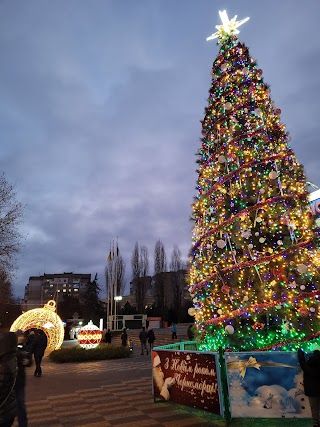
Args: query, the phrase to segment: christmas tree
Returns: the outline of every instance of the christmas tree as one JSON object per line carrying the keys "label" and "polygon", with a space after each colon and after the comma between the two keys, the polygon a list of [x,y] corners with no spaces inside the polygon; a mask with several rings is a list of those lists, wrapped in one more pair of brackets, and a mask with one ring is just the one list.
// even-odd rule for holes
{"label": "christmas tree", "polygon": [[193,241],[189,288],[195,307],[195,319],[204,349],[216,350],[220,347],[232,350],[291,350],[301,347],[307,349],[314,345],[320,334],[319,327],[318,300],[320,296],[317,249],[319,244],[317,231],[310,217],[305,174],[289,144],[289,136],[280,120],[281,111],[275,106],[270,96],[269,86],[265,83],[255,60],[250,56],[248,48],[237,38],[238,27],[248,19],[236,22],[236,16],[230,20],[224,10],[220,15],[223,24],[216,26],[217,32],[207,39],[217,38],[221,48],[211,70],[212,82],[202,127],[201,147],[197,154],[198,171],[197,192],[193,205]]}

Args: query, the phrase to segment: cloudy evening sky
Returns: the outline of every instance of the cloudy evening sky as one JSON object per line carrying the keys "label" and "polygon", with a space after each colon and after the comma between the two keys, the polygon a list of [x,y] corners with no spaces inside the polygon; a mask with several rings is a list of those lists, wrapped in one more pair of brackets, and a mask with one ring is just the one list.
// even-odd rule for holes
{"label": "cloudy evening sky", "polygon": [[169,259],[174,245],[178,245],[185,261],[191,244],[190,205],[195,194],[196,174],[195,152],[199,146],[200,127],[211,81],[210,70],[218,51],[215,41],[206,42],[206,37],[213,33],[220,22],[218,11],[226,8],[230,18],[237,14],[239,19],[249,16],[251,20],[240,28],[240,38],[248,47],[262,69],[265,82],[271,85],[271,94],[292,137],[291,145],[305,169],[308,179],[320,186],[319,149],[320,120],[319,115],[319,75],[320,63],[319,30],[320,0],[221,1],[217,0],[104,0],[96,1],[74,0],[3,0],[0,4],[0,119],[1,141],[0,169],[16,188],[17,198],[26,205],[23,233],[27,236],[17,262],[18,269],[14,282],[15,293],[22,298],[24,286],[31,275],[69,271],[98,274],[101,288],[105,288],[103,272],[111,241],[118,236],[120,250],[126,261],[127,284],[131,277],[130,259],[135,242],[148,246],[152,273],[154,243],[160,238],[164,244]]}

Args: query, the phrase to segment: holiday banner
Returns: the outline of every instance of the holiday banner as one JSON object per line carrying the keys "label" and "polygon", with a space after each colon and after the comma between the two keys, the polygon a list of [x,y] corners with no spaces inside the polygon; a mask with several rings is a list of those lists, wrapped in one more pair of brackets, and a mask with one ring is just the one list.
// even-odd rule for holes
{"label": "holiday banner", "polygon": [[266,418],[307,418],[311,417],[308,400],[304,393],[303,384],[303,373],[300,368],[296,352],[257,352],[229,353],[225,354],[225,358],[226,362],[231,416],[235,418],[257,418],[261,417]]}
{"label": "holiday banner", "polygon": [[320,224],[320,190],[319,190],[312,192],[309,196],[311,215],[316,218],[316,223],[318,227]]}
{"label": "holiday banner", "polygon": [[221,405],[222,399],[220,395],[222,388],[220,384],[220,374],[217,370],[218,362],[217,353],[211,353],[162,350],[158,348],[152,354],[153,380],[153,393],[155,398],[172,401],[187,406],[198,409],[209,411],[218,415],[222,415],[223,411]]}

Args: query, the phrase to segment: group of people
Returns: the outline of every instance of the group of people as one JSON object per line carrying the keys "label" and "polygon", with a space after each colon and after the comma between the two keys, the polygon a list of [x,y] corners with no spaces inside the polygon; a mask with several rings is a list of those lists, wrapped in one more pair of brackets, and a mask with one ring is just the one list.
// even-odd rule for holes
{"label": "group of people", "polygon": [[47,344],[47,336],[42,330],[30,331],[28,338],[26,340],[22,329],[15,332],[7,332],[0,335],[0,427],[11,427],[16,416],[18,417],[18,423],[19,427],[27,427],[28,423],[25,404],[25,367],[31,366],[32,362],[32,353],[34,356],[36,368],[33,376],[40,378],[42,374],[41,363]]}
{"label": "group of people", "polygon": [[[155,335],[153,329],[149,327],[148,332],[144,326],[143,325],[142,329],[139,334],[139,338],[141,347],[141,355],[144,355],[145,352],[148,355],[151,351],[153,347],[155,339]],[[124,328],[121,335],[121,343],[124,347],[129,345],[131,352],[133,349],[133,340],[131,340],[128,336],[126,328]],[[148,350],[147,343],[149,344],[149,348]]]}
{"label": "group of people", "polygon": [[144,354],[145,351],[148,356],[148,352],[147,343],[148,342],[150,350],[150,353],[153,347],[155,339],[155,335],[153,329],[151,328],[147,329],[149,330],[147,332],[144,326],[143,326],[141,332],[140,330],[139,336],[141,347],[141,355],[145,355]]}

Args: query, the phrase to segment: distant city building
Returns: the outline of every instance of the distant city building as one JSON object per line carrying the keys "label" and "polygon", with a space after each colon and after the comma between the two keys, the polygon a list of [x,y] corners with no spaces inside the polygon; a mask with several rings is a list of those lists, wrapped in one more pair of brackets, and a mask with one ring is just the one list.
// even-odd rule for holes
{"label": "distant city building", "polygon": [[50,300],[54,298],[57,302],[61,301],[64,295],[70,296],[78,298],[85,292],[86,286],[91,280],[91,274],[71,273],[64,272],[66,273],[54,274],[46,274],[39,276],[31,276],[28,283],[25,287],[24,301],[23,299],[24,310],[28,310],[34,308],[41,307]]}
{"label": "distant city building", "polygon": [[[168,308],[174,308],[177,304],[182,305],[191,301],[190,294],[188,290],[187,270],[180,270],[177,272],[169,272],[159,273],[153,277],[148,276],[132,280],[130,283],[130,294],[122,297],[121,306],[122,307],[128,302],[133,306],[138,307],[140,301],[139,292],[141,288],[145,290],[144,297],[144,302],[145,308],[157,305],[160,296],[164,301]],[[161,296],[159,294],[159,287],[161,290]]]}

